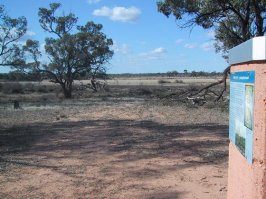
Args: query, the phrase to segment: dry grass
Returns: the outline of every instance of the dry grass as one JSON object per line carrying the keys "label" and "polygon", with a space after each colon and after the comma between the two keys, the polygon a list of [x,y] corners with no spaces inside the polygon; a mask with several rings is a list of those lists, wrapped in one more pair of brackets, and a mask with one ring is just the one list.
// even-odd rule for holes
{"label": "dry grass", "polygon": [[[191,84],[206,84],[216,82],[216,81],[221,79],[223,77],[203,77],[205,78],[199,77],[138,77],[124,78],[120,77],[122,78],[116,78],[108,80],[107,81],[108,85],[125,86],[141,86],[139,85],[148,86],[156,86],[162,84],[158,81],[164,81],[168,83],[170,85],[177,86],[175,85],[181,82],[189,86]],[[89,81],[84,80],[80,82],[82,82],[85,84],[91,82]],[[75,83],[79,84],[80,80]]]}
{"label": "dry grass", "polygon": [[[228,116],[227,107],[219,107],[211,102],[203,106],[196,106],[175,100],[160,99],[160,97],[175,92],[182,92],[185,87],[136,85],[130,86],[111,86],[108,91],[93,93],[89,90],[74,93],[77,99],[69,100],[58,99],[55,93],[49,91],[45,93],[34,92],[29,94],[0,94],[0,187],[0,198],[109,198],[114,199],[121,198],[180,198],[187,199],[194,198],[217,199],[225,198],[226,194],[227,168],[227,131]],[[13,111],[12,106],[5,98],[20,98],[22,109]],[[45,95],[48,100],[43,100]]]}

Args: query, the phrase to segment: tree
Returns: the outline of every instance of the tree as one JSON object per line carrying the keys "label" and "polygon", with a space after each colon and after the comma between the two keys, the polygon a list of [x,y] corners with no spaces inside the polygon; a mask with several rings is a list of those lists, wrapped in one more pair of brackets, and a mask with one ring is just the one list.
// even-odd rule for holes
{"label": "tree", "polygon": [[39,42],[37,41],[28,40],[24,48],[25,56],[26,54],[28,60],[32,61],[26,64],[31,70],[40,72],[46,75],[50,80],[50,81],[61,85],[64,94],[66,98],[72,98],[72,90],[74,79],[77,79],[80,75],[89,74],[94,77],[99,72],[103,72],[106,68],[104,66],[113,55],[113,51],[110,50],[111,45],[113,44],[112,39],[107,38],[105,34],[101,32],[102,28],[102,24],[96,24],[92,22],[88,22],[83,26],[77,25],[77,19],[73,13],[69,13],[68,15],[56,16],[55,13],[61,5],[58,3],[52,3],[49,8],[40,8],[38,14],[40,19],[39,20],[41,27],[47,32],[54,34],[56,37],[45,38],[45,51],[48,56],[49,61],[45,64],[40,63],[40,59],[42,55],[39,49]]}
{"label": "tree", "polygon": [[215,32],[216,47],[217,51],[222,51],[227,52],[231,48],[256,36],[263,36],[266,30],[265,26],[266,2],[265,0],[201,0],[197,1],[187,0],[164,0],[157,3],[159,12],[163,13],[168,17],[173,14],[177,20],[181,20],[184,22],[179,26],[183,28],[199,25],[205,29],[214,28]]}
{"label": "tree", "polygon": [[3,5],[0,5],[0,66],[17,66],[22,64],[23,62],[20,45],[18,43],[20,38],[26,33],[27,27],[27,21],[25,17],[13,18],[7,15],[7,14]]}
{"label": "tree", "polygon": [[169,71],[166,73],[168,77],[174,77],[178,75],[178,73],[175,69],[174,71]]}
{"label": "tree", "polygon": [[[213,28],[215,31],[215,47],[217,52],[222,52],[227,59],[227,54],[229,49],[256,36],[263,36],[266,31],[265,21],[266,19],[266,0],[200,0],[196,1],[190,0],[162,0],[157,2],[158,10],[167,16],[173,15],[177,20],[181,22],[180,27],[183,28],[191,27],[198,25],[206,29]],[[219,100],[226,89],[226,80],[231,68],[227,67],[224,71],[224,75],[222,80],[200,90],[200,92],[222,83],[224,83],[224,88],[221,93],[217,95]]]}

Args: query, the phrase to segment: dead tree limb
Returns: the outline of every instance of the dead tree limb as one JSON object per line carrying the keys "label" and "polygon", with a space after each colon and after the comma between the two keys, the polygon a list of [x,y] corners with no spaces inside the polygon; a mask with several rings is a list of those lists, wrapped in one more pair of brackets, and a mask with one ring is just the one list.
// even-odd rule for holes
{"label": "dead tree limb", "polygon": [[[190,95],[189,97],[192,97],[198,95],[204,91],[204,92],[203,96],[207,95],[208,92],[210,92],[216,95],[218,97],[214,100],[217,101],[219,101],[222,97],[227,88],[227,86],[226,82],[227,78],[230,73],[230,66],[229,66],[224,70],[223,74],[223,78],[220,80],[216,82],[210,84],[202,88],[198,91]],[[218,94],[217,94],[213,91],[212,91],[209,89],[215,86],[220,85],[220,84],[224,84],[223,87],[222,91]]]}

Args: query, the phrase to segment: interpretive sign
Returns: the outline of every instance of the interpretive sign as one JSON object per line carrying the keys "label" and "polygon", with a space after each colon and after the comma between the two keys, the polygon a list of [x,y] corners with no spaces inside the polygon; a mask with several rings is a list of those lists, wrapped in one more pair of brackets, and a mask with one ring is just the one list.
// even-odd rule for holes
{"label": "interpretive sign", "polygon": [[249,163],[252,163],[253,139],[253,133],[254,113],[253,115],[254,109],[254,89],[255,75],[255,71],[244,71],[240,72],[235,72],[231,73],[230,78],[230,99],[229,132],[229,137],[232,143],[234,143],[240,152],[241,154],[245,156]]}

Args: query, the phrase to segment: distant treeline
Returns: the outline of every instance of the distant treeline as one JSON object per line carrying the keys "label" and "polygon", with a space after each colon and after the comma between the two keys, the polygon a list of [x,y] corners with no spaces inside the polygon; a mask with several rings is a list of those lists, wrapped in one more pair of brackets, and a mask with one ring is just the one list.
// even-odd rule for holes
{"label": "distant treeline", "polygon": [[[184,72],[171,71],[164,73],[132,73],[112,74],[104,74],[100,73],[96,75],[96,78],[105,79],[109,79],[121,77],[127,78],[128,77],[202,77],[206,76],[204,77],[210,76],[208,77],[217,76],[221,76],[223,72],[206,72],[202,71],[196,72],[198,71],[193,71],[189,72],[185,70]],[[0,80],[15,81],[40,81],[45,78],[38,73],[24,73],[16,71],[11,71],[13,72],[5,73],[0,73]],[[80,75],[79,79],[83,80],[86,79],[90,79],[91,77],[87,75]]]}
{"label": "distant treeline", "polygon": [[[13,81],[39,81],[43,80],[48,79],[45,74],[41,74],[36,72],[36,73],[33,72],[29,73],[25,73],[18,71],[11,71],[13,72],[5,73],[0,73],[0,80]],[[82,73],[78,75],[78,79],[80,80],[84,80],[89,79],[91,78],[91,74]],[[99,72],[95,74],[95,77],[101,79],[105,79],[110,78],[106,74],[102,72]]]}
{"label": "distant treeline", "polygon": [[183,72],[171,71],[164,73],[131,73],[113,74],[109,74],[107,75],[111,78],[124,77],[191,77],[214,76],[221,76],[224,74],[221,72],[210,72],[198,71],[200,72],[194,71],[189,72],[186,70]]}
{"label": "distant treeline", "polygon": [[41,81],[41,75],[38,73],[25,73],[14,71],[7,73],[0,73],[0,80],[15,81]]}

